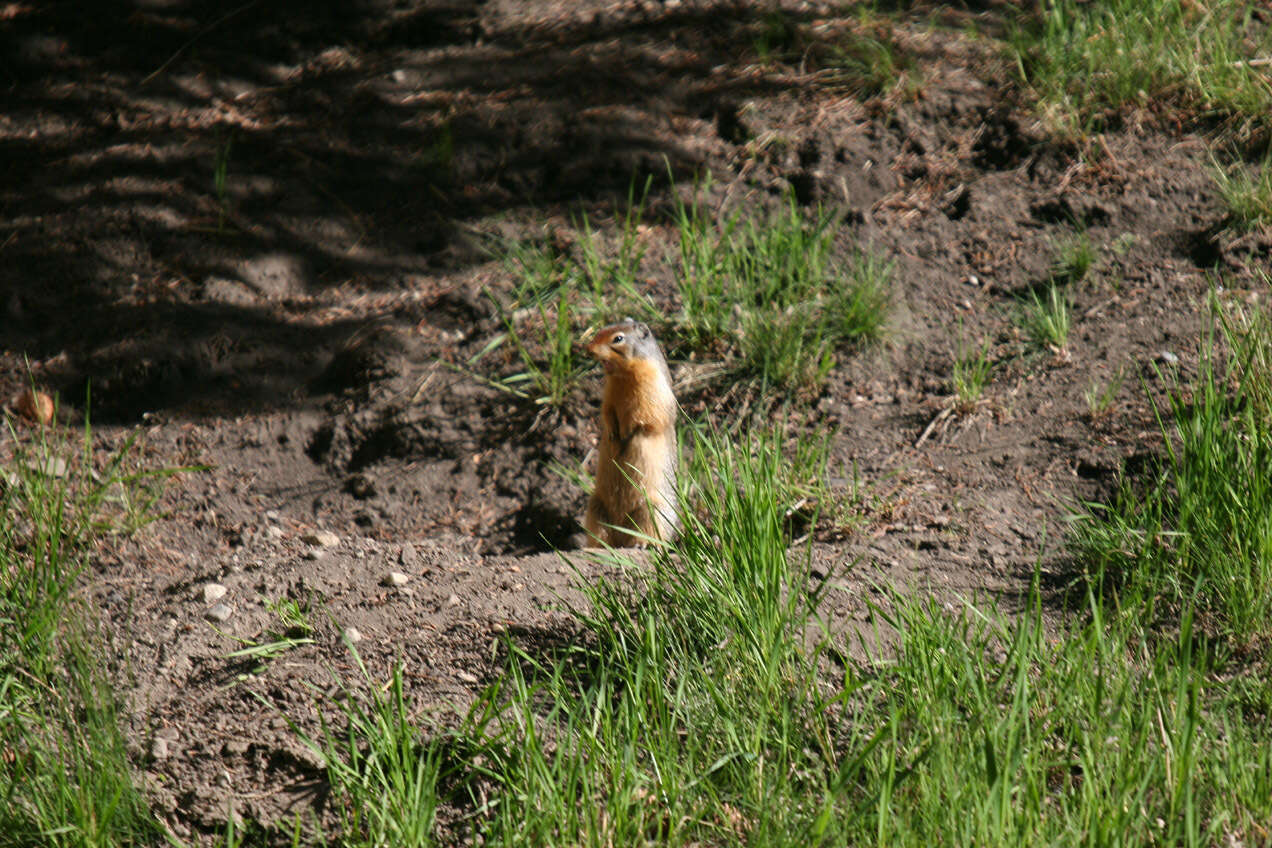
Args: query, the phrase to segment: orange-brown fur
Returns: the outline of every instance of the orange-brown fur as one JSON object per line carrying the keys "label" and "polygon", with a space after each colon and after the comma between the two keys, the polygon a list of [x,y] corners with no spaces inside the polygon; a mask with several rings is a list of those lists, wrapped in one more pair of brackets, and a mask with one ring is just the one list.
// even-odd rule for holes
{"label": "orange-brown fur", "polygon": [[669,540],[677,527],[675,480],[677,453],[675,426],[677,407],[665,361],[648,327],[631,321],[601,329],[586,349],[603,364],[606,373],[599,424],[600,434],[595,488],[589,503],[584,524],[591,545],[606,544],[615,547],[645,544],[644,536]]}

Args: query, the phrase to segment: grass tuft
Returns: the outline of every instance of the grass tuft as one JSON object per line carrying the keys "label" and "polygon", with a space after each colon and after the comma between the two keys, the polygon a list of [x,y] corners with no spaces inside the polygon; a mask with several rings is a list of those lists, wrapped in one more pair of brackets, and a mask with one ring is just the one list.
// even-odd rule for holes
{"label": "grass tuft", "polygon": [[107,846],[157,843],[163,833],[131,779],[131,763],[119,725],[119,705],[103,666],[102,637],[73,591],[93,541],[105,532],[127,532],[147,522],[159,495],[153,483],[178,470],[149,473],[136,469],[131,438],[103,467],[93,467],[91,432],[86,425],[82,453],[47,427],[25,441],[10,427],[10,443],[17,447],[2,476],[0,499],[0,834],[4,845]]}
{"label": "grass tuft", "polygon": [[959,414],[967,414],[974,410],[982,397],[994,365],[989,356],[989,341],[984,339],[978,348],[968,349],[960,339],[958,354],[953,363],[951,381],[955,398],[956,410]]}
{"label": "grass tuft", "polygon": [[1109,504],[1088,504],[1075,520],[1072,546],[1094,580],[1108,579],[1137,604],[1159,608],[1158,615],[1175,615],[1179,609],[1195,604],[1208,630],[1244,643],[1272,637],[1272,594],[1266,590],[1272,583],[1272,480],[1267,473],[1272,457],[1272,325],[1265,311],[1230,307],[1217,312],[1218,334],[1229,354],[1222,356],[1215,340],[1204,350],[1195,382],[1186,386],[1167,374],[1169,389],[1165,403],[1156,409],[1165,449],[1161,462],[1140,479],[1126,478],[1118,495]]}
{"label": "grass tuft", "polygon": [[1115,126],[1129,110],[1188,111],[1192,119],[1212,119],[1265,128],[1272,105],[1272,92],[1261,69],[1247,61],[1267,54],[1272,38],[1266,25],[1254,17],[1255,5],[1234,0],[1195,3],[1184,0],[1110,0],[1094,4],[1081,0],[1056,0],[1045,5],[1037,16],[1025,16],[1012,37],[1012,48],[1021,77],[1038,99],[1038,109],[1056,132],[1079,139]]}
{"label": "grass tuft", "polygon": [[1227,211],[1227,225],[1238,232],[1248,232],[1259,228],[1272,226],[1272,153],[1253,170],[1240,166],[1225,168],[1216,161],[1212,162],[1212,174]]}
{"label": "grass tuft", "polygon": [[831,257],[838,218],[824,211],[807,218],[791,196],[781,211],[762,220],[744,219],[737,215],[721,223],[713,222],[694,201],[676,206],[682,263],[678,280],[680,307],[675,323],[689,347],[702,350],[718,348],[736,339],[736,371],[770,385],[800,390],[819,387],[834,364],[837,349],[878,339],[889,309],[891,264],[870,253],[857,250],[842,267]]}
{"label": "grass tuft", "polygon": [[575,612],[579,627],[554,647],[504,640],[506,665],[456,729],[422,734],[411,725],[398,671],[384,687],[347,701],[347,735],[328,733],[324,750],[345,824],[341,845],[430,845],[465,838],[484,845],[896,845],[1207,844],[1258,841],[1272,808],[1272,734],[1243,713],[1267,709],[1263,671],[1221,661],[1184,607],[1169,635],[1144,632],[1136,615],[1105,617],[1110,599],[1090,585],[1084,617],[1064,625],[1048,620],[1036,579],[1022,611],[1010,616],[964,601],[880,590],[867,603],[869,622],[851,640],[827,635],[815,613],[824,591],[841,591],[840,575],[813,575],[809,548],[790,549],[786,519],[798,494],[781,457],[792,449],[776,431],[734,439],[694,430],[692,462],[681,480],[686,511],[683,536],[638,562],[624,552],[607,552],[581,583],[589,603]]}
{"label": "grass tuft", "polygon": [[1071,312],[1068,296],[1062,287],[1053,282],[1048,285],[1045,297],[1040,297],[1036,291],[1031,291],[1025,303],[1023,319],[1025,328],[1032,341],[1040,347],[1049,348],[1057,352],[1063,352],[1066,347],[1071,324]]}
{"label": "grass tuft", "polygon": [[[437,811],[442,799],[439,786],[443,770],[443,746],[441,740],[425,741],[414,724],[404,687],[402,671],[398,666],[385,686],[369,685],[360,691],[347,691],[342,704],[345,727],[339,730],[324,722],[321,739],[305,739],[327,765],[333,803],[341,818],[342,844],[353,846],[427,846],[437,844]],[[371,681],[359,658],[358,665],[364,680]]]}
{"label": "grass tuft", "polygon": [[1053,281],[1059,284],[1077,283],[1084,279],[1099,255],[1088,234],[1084,230],[1079,230],[1057,241],[1053,246],[1055,252],[1050,273]]}
{"label": "grass tuft", "polygon": [[1083,393],[1083,397],[1086,402],[1089,416],[1093,419],[1103,418],[1111,411],[1117,395],[1120,391],[1125,377],[1124,369],[1120,368],[1108,381],[1102,382],[1093,379]]}
{"label": "grass tuft", "polygon": [[486,380],[490,385],[539,405],[559,407],[567,401],[588,365],[576,344],[577,329],[575,325],[572,299],[565,289],[552,290],[543,288],[536,282],[525,288],[533,293],[531,306],[510,312],[493,293],[489,295],[505,331],[495,336],[467,363],[470,373],[474,373],[481,360],[506,345],[511,346],[519,370]]}

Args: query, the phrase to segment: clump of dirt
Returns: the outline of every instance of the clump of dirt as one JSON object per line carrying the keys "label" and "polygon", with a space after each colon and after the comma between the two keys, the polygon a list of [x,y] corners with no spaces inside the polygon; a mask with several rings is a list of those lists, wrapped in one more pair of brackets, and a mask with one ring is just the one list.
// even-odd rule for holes
{"label": "clump of dirt", "polygon": [[[912,75],[874,91],[782,54],[760,7],[734,3],[376,2],[348,5],[248,4],[229,16],[200,3],[86,16],[65,4],[18,4],[1,24],[13,99],[0,124],[10,165],[0,177],[0,395],[11,396],[32,376],[59,391],[63,409],[91,415],[101,441],[143,427],[149,452],[172,463],[207,462],[212,471],[183,475],[166,500],[173,514],[132,541],[100,551],[88,588],[114,638],[138,771],[164,820],[183,840],[217,833],[229,816],[276,824],[295,814],[329,816],[322,765],[291,728],[312,734],[359,680],[349,637],[377,681],[400,662],[413,702],[442,724],[464,708],[495,671],[495,645],[509,632],[546,640],[573,638],[567,604],[600,566],[546,552],[572,544],[586,494],[569,478],[594,448],[599,375],[590,374],[559,409],[495,387],[474,360],[504,328],[487,293],[506,294],[514,281],[491,245],[529,238],[576,250],[580,215],[604,229],[624,212],[630,187],[651,180],[647,256],[676,256],[668,181],[710,174],[709,203],[727,210],[767,208],[792,192],[799,203],[844,209],[838,247],[868,246],[894,263],[893,309],[883,345],[841,359],[799,426],[832,437],[831,486],[866,481],[869,520],[852,535],[814,534],[814,567],[833,582],[822,611],[836,631],[850,633],[864,618],[870,582],[1011,600],[1025,591],[1036,564],[1053,568],[1065,503],[1105,492],[1126,459],[1151,454],[1153,425],[1140,386],[1193,368],[1210,266],[1224,265],[1240,287],[1269,252],[1263,235],[1227,241],[1202,139],[1154,132],[1108,132],[1096,157],[1051,140],[1009,92],[1004,65],[986,44],[959,35],[964,25],[999,27],[1011,4],[969,4],[933,28],[921,9],[896,14],[889,37]],[[1022,296],[1049,281],[1058,244],[1080,229],[1098,250],[1093,268],[1069,287],[1073,328],[1064,350],[1038,350],[1021,327]],[[983,343],[995,366],[983,401],[952,413],[952,364],[962,345]],[[673,363],[689,414],[739,413],[726,382],[685,361]],[[782,3],[793,33],[816,42],[861,25],[832,4]],[[234,652],[278,639],[280,601],[307,609],[311,638],[264,662]],[[672,303],[671,266],[650,272],[650,295]]]}

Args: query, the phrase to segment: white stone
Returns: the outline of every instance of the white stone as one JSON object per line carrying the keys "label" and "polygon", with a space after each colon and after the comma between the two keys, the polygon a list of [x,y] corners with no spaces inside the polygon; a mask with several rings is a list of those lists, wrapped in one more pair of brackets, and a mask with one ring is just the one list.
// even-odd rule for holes
{"label": "white stone", "polygon": [[334,532],[327,530],[308,531],[302,538],[302,541],[308,544],[326,548],[337,546],[340,542],[340,537]]}
{"label": "white stone", "polygon": [[205,612],[205,617],[210,621],[217,623],[222,623],[229,619],[233,612],[233,608],[224,603],[217,603]]}

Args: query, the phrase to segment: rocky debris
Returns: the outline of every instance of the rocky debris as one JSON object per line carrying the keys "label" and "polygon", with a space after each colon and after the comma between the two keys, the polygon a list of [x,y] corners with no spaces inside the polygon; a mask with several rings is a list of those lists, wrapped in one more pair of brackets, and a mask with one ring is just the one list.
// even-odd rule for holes
{"label": "rocky debris", "polygon": [[173,754],[180,735],[176,727],[164,727],[157,730],[152,740],[149,753],[152,761],[157,761],[166,759]]}
{"label": "rocky debris", "polygon": [[214,623],[222,623],[228,620],[233,613],[233,608],[229,605],[225,603],[217,603],[205,612],[204,617],[208,620]]}
{"label": "rocky debris", "polygon": [[50,478],[59,479],[66,477],[68,470],[67,461],[61,457],[53,456],[47,456],[35,459],[27,466],[30,470],[39,475]]}
{"label": "rocky debris", "polygon": [[250,747],[250,743],[242,739],[233,739],[227,741],[222,745],[221,752],[223,756],[241,756],[247,753]]}
{"label": "rocky debris", "polygon": [[213,604],[220,600],[227,594],[228,590],[226,586],[218,583],[208,583],[203,585],[202,590],[203,604],[208,605]]}
{"label": "rocky debris", "polygon": [[335,533],[329,530],[317,530],[307,532],[300,538],[303,543],[321,548],[329,548],[334,547],[340,544],[340,537]]}
{"label": "rocky debris", "polygon": [[402,587],[410,580],[409,576],[404,573],[397,571],[391,571],[382,578],[381,584],[390,587]]}

